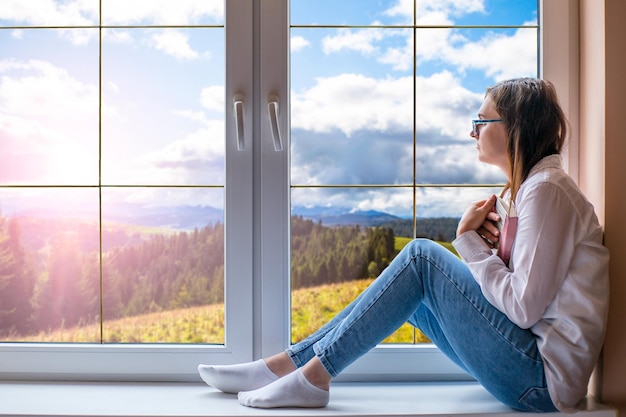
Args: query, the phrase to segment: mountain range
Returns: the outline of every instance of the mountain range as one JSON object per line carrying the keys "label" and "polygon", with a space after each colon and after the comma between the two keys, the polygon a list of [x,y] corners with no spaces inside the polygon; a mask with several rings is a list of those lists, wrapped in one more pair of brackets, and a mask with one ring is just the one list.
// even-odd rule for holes
{"label": "mountain range", "polygon": [[[132,203],[118,203],[102,206],[102,220],[106,223],[114,223],[149,227],[168,228],[179,230],[191,230],[224,221],[224,213],[222,209],[209,206],[148,206]],[[344,208],[317,206],[310,207],[294,206],[291,211],[292,215],[316,222],[320,222],[325,226],[337,226],[358,225],[364,227],[369,227],[402,223],[412,223],[410,218],[401,217],[384,212],[374,210],[356,211]],[[91,210],[82,210],[78,207],[73,207],[69,209],[37,209],[33,208],[12,213],[20,217],[48,219],[79,219],[87,221],[98,220],[98,213]]]}
{"label": "mountain range", "polygon": [[[107,221],[153,227],[166,227],[177,229],[189,230],[224,221],[224,215],[223,210],[208,206],[154,207],[140,207],[126,204],[103,212],[103,219]],[[347,209],[320,207],[292,207],[292,215],[312,220],[316,222],[321,221],[323,225],[328,226],[357,225],[366,227],[377,226],[395,221],[402,220],[402,218],[387,213],[376,211],[351,211]]]}

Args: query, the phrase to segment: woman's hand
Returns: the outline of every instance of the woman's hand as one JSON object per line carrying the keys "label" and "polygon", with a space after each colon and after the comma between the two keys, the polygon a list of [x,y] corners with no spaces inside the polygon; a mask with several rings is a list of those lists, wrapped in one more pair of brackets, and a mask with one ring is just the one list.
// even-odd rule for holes
{"label": "woman's hand", "polygon": [[478,201],[473,203],[467,208],[458,224],[457,231],[457,236],[472,230],[476,231],[492,249],[499,239],[499,231],[495,223],[500,220],[500,216],[492,210],[496,200],[496,196],[492,195],[489,199]]}

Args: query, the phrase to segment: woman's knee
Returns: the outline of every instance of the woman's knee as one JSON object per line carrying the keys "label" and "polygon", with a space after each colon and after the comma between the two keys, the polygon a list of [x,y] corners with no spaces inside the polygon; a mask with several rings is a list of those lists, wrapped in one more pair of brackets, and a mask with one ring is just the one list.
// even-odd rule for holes
{"label": "woman's knee", "polygon": [[436,242],[432,240],[424,238],[416,238],[409,242],[403,249],[409,251],[413,256],[428,255],[442,250],[446,250],[443,246]]}

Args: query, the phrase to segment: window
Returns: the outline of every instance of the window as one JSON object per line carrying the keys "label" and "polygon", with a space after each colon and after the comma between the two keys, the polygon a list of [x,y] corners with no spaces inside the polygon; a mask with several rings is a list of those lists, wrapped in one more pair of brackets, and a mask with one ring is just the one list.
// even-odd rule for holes
{"label": "window", "polygon": [[[0,67],[2,74],[2,164],[0,184],[2,267],[0,336],[4,357],[17,356],[11,367],[2,367],[9,375],[68,376],[98,373],[115,375],[127,367],[142,379],[164,374],[191,375],[200,359],[212,354],[217,361],[239,361],[251,358],[249,322],[251,301],[243,302],[250,291],[230,289],[250,287],[252,254],[244,249],[251,238],[250,215],[239,213],[236,207],[250,205],[250,173],[244,165],[251,152],[229,152],[226,123],[224,97],[231,86],[226,79],[224,2],[217,0],[165,5],[147,2],[129,7],[120,1],[52,2],[50,10],[9,1],[0,12],[0,33],[4,44]],[[39,367],[20,362],[32,352],[51,364],[70,356],[71,366]],[[231,55],[229,66],[247,67],[248,55]],[[167,359],[160,368],[150,369],[155,358],[170,358],[182,368],[171,368]],[[225,261],[226,254],[235,250],[248,262]],[[235,21],[246,18],[246,12],[228,13]],[[227,167],[239,164],[240,168],[226,178]],[[225,228],[238,237],[224,239]],[[226,217],[224,207],[235,207]],[[251,81],[239,75],[238,83]],[[233,278],[225,279],[226,268]]]}
{"label": "window", "polygon": [[[0,9],[0,36],[5,47],[0,54],[0,128],[3,152],[0,162],[0,258],[25,265],[21,291],[39,296],[13,306],[12,329],[1,336],[0,352],[8,365],[0,373],[4,378],[79,378],[123,380],[195,380],[197,363],[235,363],[275,353],[299,337],[290,320],[300,314],[299,287],[328,282],[333,270],[355,271],[349,259],[329,258],[329,253],[302,247],[316,233],[340,232],[349,214],[360,219],[359,229],[345,228],[346,244],[362,252],[370,225],[383,227],[382,242],[393,234],[396,247],[420,232],[425,217],[458,215],[469,201],[499,185],[503,178],[470,159],[469,123],[492,79],[541,73],[562,86],[576,85],[566,61],[536,55],[540,39],[546,50],[571,41],[572,12],[567,0],[538,5],[532,0],[512,4],[495,0],[475,1],[462,8],[454,2],[314,2],[295,0],[172,2],[173,10],[148,4],[132,9],[115,0],[86,2],[58,2],[46,14],[22,9],[16,0]],[[346,371],[344,378],[439,379],[464,376],[431,345],[416,345],[420,334],[406,333],[373,351]],[[358,260],[358,278],[374,275],[389,259],[390,252]],[[215,315],[218,331],[203,329],[195,317],[174,324],[184,311]],[[41,339],[31,338],[17,317],[39,317]],[[21,221],[43,202],[47,213]],[[504,53],[515,49],[524,58],[512,64]],[[9,269],[0,272],[0,282],[17,282]],[[326,272],[305,270],[311,264],[324,265]],[[80,276],[79,282],[66,283],[62,276]],[[45,296],[53,288],[67,298]],[[36,247],[38,256],[27,255],[25,247]],[[184,331],[159,334],[155,328]]]}

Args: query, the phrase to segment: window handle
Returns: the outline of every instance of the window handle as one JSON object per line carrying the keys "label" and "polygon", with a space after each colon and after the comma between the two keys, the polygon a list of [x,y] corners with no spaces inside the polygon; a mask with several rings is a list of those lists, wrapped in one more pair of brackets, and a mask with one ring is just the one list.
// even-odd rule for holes
{"label": "window handle", "polygon": [[268,113],[271,131],[272,133],[274,147],[275,151],[282,151],[283,147],[279,124],[279,98],[275,95],[270,95],[268,103]]}
{"label": "window handle", "polygon": [[244,109],[245,103],[243,95],[236,94],[233,99],[233,106],[235,122],[236,133],[237,139],[237,150],[242,152],[245,148],[244,121]]}

